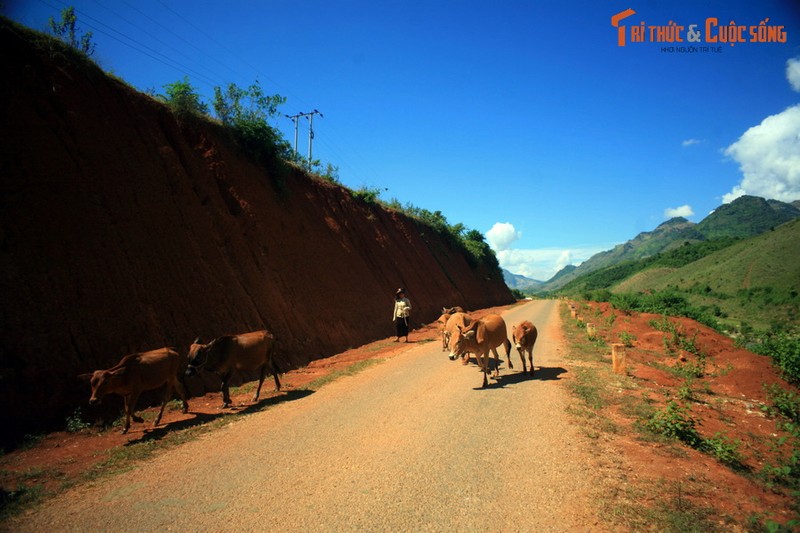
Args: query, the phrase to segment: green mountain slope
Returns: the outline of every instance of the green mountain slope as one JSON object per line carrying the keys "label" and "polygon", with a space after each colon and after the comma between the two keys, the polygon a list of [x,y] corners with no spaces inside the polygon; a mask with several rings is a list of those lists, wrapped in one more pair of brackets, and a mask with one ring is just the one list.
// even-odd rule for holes
{"label": "green mountain slope", "polygon": [[571,281],[581,276],[603,268],[633,260],[645,258],[686,242],[694,242],[705,238],[695,230],[695,224],[681,217],[676,217],[661,224],[654,231],[641,233],[633,239],[610,250],[596,254],[579,266],[567,272],[563,270],[541,287],[545,290],[558,290]]}
{"label": "green mountain slope", "polygon": [[[641,269],[625,264],[632,261],[650,258],[658,254],[681,248],[686,245],[705,241],[718,243],[723,242],[732,243],[731,238],[745,238],[760,234],[793,219],[800,217],[800,207],[792,204],[750,196],[743,196],[730,203],[719,207],[697,225],[681,217],[666,221],[651,232],[643,232],[625,243],[595,255],[577,267],[564,269],[538,288],[542,291],[568,290],[581,277],[608,267],[620,265],[615,274],[616,282]],[[701,252],[701,256],[714,250],[701,248],[687,249],[693,253]]]}
{"label": "green mountain slope", "polygon": [[751,321],[761,326],[776,322],[798,323],[800,312],[800,262],[797,255],[800,250],[800,219],[796,219],[765,233],[739,242],[678,268],[662,267],[643,270],[616,284],[611,290],[616,293],[656,291],[668,289],[674,289],[688,294],[695,303],[714,309],[719,316]]}
{"label": "green mountain slope", "polygon": [[697,225],[697,229],[705,238],[710,239],[725,237],[747,237],[760,234],[782,224],[800,216],[800,209],[791,204],[750,196],[743,196],[728,204],[722,205]]}

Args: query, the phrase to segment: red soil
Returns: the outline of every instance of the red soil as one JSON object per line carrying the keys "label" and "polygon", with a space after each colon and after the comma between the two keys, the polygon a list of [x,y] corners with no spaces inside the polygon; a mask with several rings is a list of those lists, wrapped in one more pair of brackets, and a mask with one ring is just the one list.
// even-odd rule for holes
{"label": "red soil", "polygon": [[[238,152],[221,127],[193,120],[181,122],[163,105],[106,75],[92,65],[76,65],[58,51],[36,49],[19,29],[0,23],[0,53],[5,71],[0,87],[2,185],[3,207],[0,211],[0,324],[0,404],[25,407],[0,411],[5,443],[26,434],[58,427],[85,399],[85,385],[76,378],[77,374],[113,365],[125,354],[172,345],[184,353],[192,340],[268,328],[279,340],[278,360],[284,371],[390,334],[393,294],[398,286],[406,287],[418,325],[434,320],[444,304],[478,308],[510,303],[514,299],[499,274],[471,268],[463,254],[439,235],[400,213],[357,201],[344,189],[293,170],[283,177],[273,175]],[[189,384],[196,395],[214,385],[195,381]]]}
{"label": "red soil", "polygon": [[765,389],[774,383],[789,391],[797,390],[778,375],[769,358],[736,347],[731,339],[688,318],[667,318],[684,338],[693,340],[698,352],[705,354],[706,367],[704,376],[691,382],[692,400],[679,399],[679,389],[687,383],[685,378],[670,373],[667,368],[701,363],[698,355],[680,350],[672,354],[665,346],[665,337],[671,340],[672,334],[656,330],[651,322],[664,320],[662,316],[643,313],[624,314],[604,303],[592,303],[578,311],[582,320],[595,326],[599,336],[609,344],[621,342],[620,334],[625,333],[634,336],[633,346],[626,349],[627,375],[632,378],[635,388],[618,389],[619,401],[625,396],[649,399],[656,409],[662,410],[670,400],[676,400],[689,408],[699,434],[706,439],[720,434],[740,443],[738,447],[744,469],[737,471],[723,464],[712,456],[683,445],[652,442],[639,438],[633,428],[635,416],[627,413],[619,402],[610,410],[609,416],[618,426],[627,430],[612,438],[612,443],[630,467],[630,481],[665,482],[672,484],[677,498],[679,484],[684,498],[700,505],[714,507],[721,515],[735,517],[739,524],[745,524],[748,517],[762,513],[783,524],[794,516],[788,491],[777,486],[770,488],[758,478],[765,465],[777,465],[791,454],[791,440],[778,446],[778,438],[786,435],[762,408],[770,404]]}

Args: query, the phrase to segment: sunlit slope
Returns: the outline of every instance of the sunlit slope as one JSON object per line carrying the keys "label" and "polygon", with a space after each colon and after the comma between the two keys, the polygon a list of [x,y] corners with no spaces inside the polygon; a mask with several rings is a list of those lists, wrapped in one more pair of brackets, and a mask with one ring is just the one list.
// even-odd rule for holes
{"label": "sunlit slope", "polygon": [[622,281],[610,289],[614,292],[638,292],[674,288],[691,293],[700,303],[719,306],[722,312],[733,317],[768,323],[772,320],[797,322],[796,310],[799,302],[798,295],[800,291],[800,219],[796,219],[763,234],[740,242],[679,268],[654,268],[641,271]]}

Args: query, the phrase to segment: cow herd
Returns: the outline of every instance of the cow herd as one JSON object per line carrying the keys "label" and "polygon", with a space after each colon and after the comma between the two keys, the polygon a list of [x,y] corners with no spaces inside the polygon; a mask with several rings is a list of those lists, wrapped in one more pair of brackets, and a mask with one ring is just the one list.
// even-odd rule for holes
{"label": "cow herd", "polygon": [[[159,425],[166,404],[176,391],[181,398],[184,413],[188,412],[187,392],[183,377],[195,375],[200,371],[212,371],[221,378],[223,407],[230,407],[231,401],[228,382],[234,371],[259,371],[259,379],[253,402],[257,402],[267,372],[274,376],[276,390],[280,390],[279,369],[274,359],[275,337],[267,331],[263,330],[239,335],[224,335],[204,345],[197,338],[191,345],[185,358],[171,347],[126,355],[113,367],[78,376],[91,384],[90,404],[97,404],[106,394],[115,393],[123,396],[125,421],[122,433],[127,433],[133,420],[140,423],[144,420],[134,414],[136,402],[143,391],[165,387],[163,402],[153,426]],[[469,353],[474,354],[483,374],[483,387],[487,386],[489,371],[489,351],[495,355],[495,378],[499,376],[498,347],[504,344],[509,368],[513,368],[510,356],[511,343],[508,339],[505,321],[499,315],[491,314],[477,320],[473,319],[459,307],[444,309],[438,321],[440,326],[443,352],[449,350],[451,361],[461,356],[463,364],[469,363]],[[536,327],[527,320],[512,327],[512,338],[522,360],[523,371],[528,372],[525,357],[527,353],[531,375],[534,371],[533,349],[537,336]]]}
{"label": "cow herd", "polygon": [[165,393],[159,414],[154,423],[154,427],[160,422],[166,403],[172,398],[173,390],[177,391],[183,402],[183,413],[189,410],[183,376],[192,376],[202,369],[218,374],[222,381],[223,408],[231,405],[228,382],[234,371],[259,371],[259,381],[253,400],[257,401],[267,372],[273,373],[276,389],[280,391],[279,369],[274,359],[275,339],[271,333],[263,330],[239,335],[225,335],[203,345],[197,338],[189,348],[188,357],[183,357],[170,347],[151,351],[126,355],[113,367],[87,374],[81,374],[79,378],[89,381],[91,386],[90,404],[98,403],[106,394],[117,393],[123,397],[126,420],[122,433],[129,431],[131,419],[138,422],[144,421],[134,414],[136,402],[141,392],[165,386]]}
{"label": "cow herd", "polygon": [[[495,364],[495,378],[499,377],[499,357],[497,348],[504,345],[509,368],[514,368],[510,357],[511,343],[507,337],[506,323],[500,315],[491,314],[475,321],[468,316],[461,307],[442,308],[442,314],[437,321],[440,327],[443,351],[449,351],[449,359],[454,360],[461,357],[463,365],[469,363],[469,353],[474,354],[483,374],[482,388],[488,385],[490,351],[494,354]],[[531,376],[534,372],[533,350],[538,334],[536,327],[530,321],[524,321],[512,327],[512,338],[521,358],[524,372],[528,372],[525,357],[527,353]]]}

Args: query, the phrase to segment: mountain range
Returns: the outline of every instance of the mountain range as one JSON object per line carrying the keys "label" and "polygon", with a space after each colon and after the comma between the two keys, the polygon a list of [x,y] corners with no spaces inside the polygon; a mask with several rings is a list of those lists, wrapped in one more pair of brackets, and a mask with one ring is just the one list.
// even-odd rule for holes
{"label": "mountain range", "polygon": [[532,279],[522,275],[513,273],[505,269],[502,269],[502,273],[506,284],[509,288],[522,291],[529,290],[537,290],[538,287],[542,285],[542,281]]}
{"label": "mountain range", "polygon": [[724,204],[716,209],[699,223],[694,223],[682,217],[673,218],[663,223],[652,231],[641,233],[632,239],[609,250],[596,254],[577,267],[570,265],[561,270],[551,279],[532,288],[537,292],[552,291],[557,290],[579,277],[601,269],[629,261],[643,259],[678,248],[686,244],[723,239],[741,239],[758,235],[796,218],[800,218],[800,201],[788,203],[751,196],[743,196],[728,204]]}

